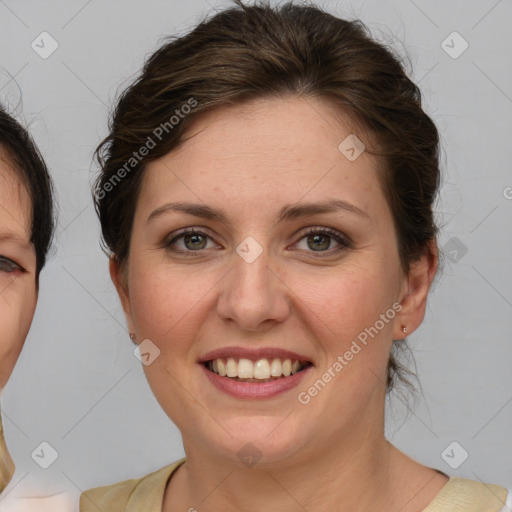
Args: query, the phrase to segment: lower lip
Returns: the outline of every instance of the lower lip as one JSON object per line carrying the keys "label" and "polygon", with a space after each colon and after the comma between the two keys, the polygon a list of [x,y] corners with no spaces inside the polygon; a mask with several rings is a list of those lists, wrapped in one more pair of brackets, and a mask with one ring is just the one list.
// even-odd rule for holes
{"label": "lower lip", "polygon": [[283,393],[295,387],[301,382],[305,375],[312,367],[311,365],[291,376],[277,379],[273,381],[260,383],[237,381],[227,377],[223,377],[209,370],[201,363],[202,368],[210,382],[219,390],[235,398],[250,399],[261,399],[274,397]]}

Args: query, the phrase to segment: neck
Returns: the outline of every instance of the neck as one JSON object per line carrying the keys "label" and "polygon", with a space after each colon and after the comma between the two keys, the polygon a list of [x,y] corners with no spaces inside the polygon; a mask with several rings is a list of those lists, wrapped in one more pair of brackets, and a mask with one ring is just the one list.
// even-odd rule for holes
{"label": "neck", "polygon": [[[311,512],[325,512],[325,510],[369,512],[416,512],[425,508],[448,480],[446,476],[407,457],[391,445],[384,437],[384,410],[385,390],[377,390],[366,404],[351,416],[350,420],[333,428],[334,414],[324,422],[318,420],[316,432],[309,434],[300,431],[298,423],[284,431],[285,425],[274,430],[273,437],[261,439],[266,445],[261,452],[272,453],[271,439],[283,446],[283,434],[288,436],[288,456],[270,460],[264,457],[251,467],[246,467],[235,457],[229,457],[216,447],[224,444],[198,443],[197,437],[182,430],[183,441],[187,460],[170,479],[164,498],[163,512],[178,510],[212,512],[220,510],[253,512],[263,510],[285,512],[304,510]],[[293,450],[293,445],[301,445],[300,449]]]}
{"label": "neck", "polygon": [[317,512],[328,510],[386,511],[399,510],[407,512],[420,510],[428,504],[447,481],[446,477],[411,460],[388,443],[383,434],[377,435],[374,428],[362,434],[329,440],[323,443],[323,450],[309,451],[303,450],[300,455],[278,463],[248,468],[219,458],[186,445],[187,461],[176,473],[170,481],[164,500],[163,511],[184,510],[207,512],[220,510],[233,511],[277,510],[284,512],[302,510]]}

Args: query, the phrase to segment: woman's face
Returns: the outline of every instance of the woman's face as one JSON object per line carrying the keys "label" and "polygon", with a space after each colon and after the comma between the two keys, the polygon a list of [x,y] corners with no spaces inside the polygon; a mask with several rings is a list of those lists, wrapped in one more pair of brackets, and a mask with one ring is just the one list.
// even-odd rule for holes
{"label": "woman's face", "polygon": [[[425,266],[417,265],[407,277],[401,268],[392,216],[377,177],[377,161],[365,151],[356,158],[349,139],[339,150],[340,144],[357,130],[348,117],[334,116],[334,106],[320,100],[264,99],[209,113],[195,124],[187,141],[177,150],[148,165],[136,209],[127,264],[123,272],[111,261],[111,272],[126,311],[129,327],[139,341],[147,379],[159,403],[182,432],[185,447],[236,460],[247,455],[267,463],[308,458],[330,449],[333,439],[356,439],[382,430],[387,364],[393,339],[403,339],[402,326],[412,332],[424,316]],[[334,202],[338,204],[322,212],[310,205]],[[289,366],[306,368],[287,377]],[[182,237],[184,227],[193,232]],[[356,132],[364,144],[364,134]]]}
{"label": "woman's face", "polygon": [[35,273],[36,269],[36,256],[34,246],[30,241],[31,235],[31,217],[30,198],[25,188],[11,168],[5,155],[0,149],[0,324],[2,328],[0,347],[0,388],[5,386],[19,355],[31,324],[36,306],[37,296]]}

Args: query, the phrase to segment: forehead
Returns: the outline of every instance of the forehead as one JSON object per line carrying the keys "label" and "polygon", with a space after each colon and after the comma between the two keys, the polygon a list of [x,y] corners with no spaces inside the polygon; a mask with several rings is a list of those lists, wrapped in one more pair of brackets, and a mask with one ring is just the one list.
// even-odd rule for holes
{"label": "forehead", "polygon": [[342,192],[344,199],[356,202],[362,208],[371,207],[380,191],[377,173],[378,159],[365,152],[351,162],[339,149],[340,144],[353,134],[370,146],[367,132],[349,116],[339,111],[329,102],[315,98],[266,98],[208,112],[197,119],[189,129],[181,146],[165,156],[148,164],[143,182],[143,194],[146,202],[154,204],[173,196],[187,195],[191,200],[213,202],[229,194],[230,202],[221,206],[241,206],[249,198],[255,202],[277,203],[302,200],[325,199],[326,194],[336,195]]}
{"label": "forehead", "polygon": [[31,238],[31,200],[25,186],[21,181],[17,173],[13,168],[10,157],[4,149],[0,145],[0,236],[10,234],[17,238],[27,241]]}

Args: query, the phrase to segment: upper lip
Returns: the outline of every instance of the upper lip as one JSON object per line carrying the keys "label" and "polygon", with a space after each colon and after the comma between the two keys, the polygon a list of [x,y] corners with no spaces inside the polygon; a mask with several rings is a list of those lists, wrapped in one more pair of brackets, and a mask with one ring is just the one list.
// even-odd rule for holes
{"label": "upper lip", "polygon": [[256,360],[270,358],[291,359],[292,361],[311,362],[309,358],[292,351],[280,349],[275,347],[250,348],[236,346],[232,347],[225,347],[217,349],[207,353],[199,358],[198,362],[201,363],[220,358],[233,358],[238,359],[243,358],[252,360]]}

